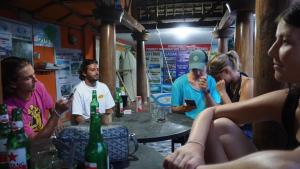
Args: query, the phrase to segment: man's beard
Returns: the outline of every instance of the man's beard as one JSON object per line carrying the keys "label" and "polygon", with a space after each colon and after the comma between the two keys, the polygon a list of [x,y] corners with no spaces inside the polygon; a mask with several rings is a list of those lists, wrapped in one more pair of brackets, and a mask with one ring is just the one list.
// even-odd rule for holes
{"label": "man's beard", "polygon": [[96,78],[92,77],[87,77],[87,80],[92,83],[94,83],[100,79],[97,77]]}

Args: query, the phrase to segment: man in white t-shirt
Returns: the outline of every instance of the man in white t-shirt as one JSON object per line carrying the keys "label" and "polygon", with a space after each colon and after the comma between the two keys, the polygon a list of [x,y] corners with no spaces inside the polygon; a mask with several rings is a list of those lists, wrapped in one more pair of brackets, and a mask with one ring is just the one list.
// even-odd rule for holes
{"label": "man in white t-shirt", "polygon": [[90,118],[90,103],[92,99],[92,90],[97,90],[97,96],[99,104],[99,113],[103,114],[102,123],[107,124],[111,123],[111,118],[115,104],[114,100],[106,84],[99,82],[99,71],[98,64],[96,60],[85,59],[82,64],[79,71],[79,77],[82,81],[75,87],[75,89],[72,107],[72,119],[77,123],[82,123],[86,120]]}

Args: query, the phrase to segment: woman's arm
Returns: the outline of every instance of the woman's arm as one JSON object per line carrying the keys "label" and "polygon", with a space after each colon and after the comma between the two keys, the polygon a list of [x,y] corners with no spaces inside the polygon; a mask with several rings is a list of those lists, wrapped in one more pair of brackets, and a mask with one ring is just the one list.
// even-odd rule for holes
{"label": "woman's arm", "polygon": [[254,82],[253,78],[245,77],[242,76],[242,82],[240,90],[240,97],[239,101],[247,100],[251,98],[253,98]]}
{"label": "woman's arm", "polygon": [[299,159],[300,153],[300,148],[298,148],[292,151],[263,151],[255,153],[249,155],[233,161],[221,164],[212,165],[208,165],[198,166],[197,169],[246,169],[250,168],[261,169],[296,169],[300,168],[300,163]]}
{"label": "woman's arm", "polygon": [[205,164],[204,163],[204,158],[205,144],[206,140],[213,118],[213,114],[215,107],[211,107],[207,109],[206,109],[202,112],[201,113],[194,122],[192,128],[189,138],[186,144],[178,149],[173,153],[167,156],[164,161],[163,165],[165,169],[182,168],[189,166],[188,168],[195,168],[199,165]]}
{"label": "woman's arm", "polygon": [[222,101],[223,104],[227,104],[232,103],[232,102],[227,93],[225,84],[225,80],[221,80],[217,82],[216,87],[221,97]]}
{"label": "woman's arm", "polygon": [[268,120],[272,120],[281,121],[281,114],[282,108],[288,93],[288,89],[281,89],[283,90],[279,90],[261,95],[247,100],[225,105],[217,106],[214,113],[214,119],[222,117],[224,117],[228,118],[233,121],[237,124],[243,124],[249,122],[255,122]]}
{"label": "woman's arm", "polygon": [[194,121],[187,144],[174,152],[174,153],[166,157],[164,164],[164,168],[173,168],[179,166],[184,166],[186,165],[194,167],[203,163],[205,145],[211,125],[214,119],[225,117],[230,119],[238,124],[242,124],[246,122],[250,122],[268,120],[279,120],[281,117],[281,110],[287,94],[287,90],[284,89],[269,93],[253,98],[249,100],[235,103],[218,106],[209,108],[200,113],[198,117]]}
{"label": "woman's arm", "polygon": [[221,117],[225,117],[233,121],[238,124],[243,124],[247,122],[254,122],[268,120],[275,120],[280,121],[281,117],[281,111],[288,91],[287,89],[283,89],[277,91],[271,92],[248,100],[224,105],[217,106],[213,108],[209,108],[205,110],[195,119],[189,139],[195,139],[199,141],[205,141],[208,130],[211,123],[213,119],[216,119]]}

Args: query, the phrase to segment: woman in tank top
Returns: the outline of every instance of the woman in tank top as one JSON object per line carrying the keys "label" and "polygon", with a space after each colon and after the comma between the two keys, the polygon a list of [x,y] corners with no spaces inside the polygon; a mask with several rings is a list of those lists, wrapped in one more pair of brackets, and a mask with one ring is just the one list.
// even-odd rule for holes
{"label": "woman in tank top", "polygon": [[[300,1],[295,1],[292,5],[279,16],[277,22],[276,39],[267,54],[272,57],[275,79],[282,82],[286,82],[293,85],[288,89],[279,90],[264,94],[244,101],[208,108],[201,112],[193,124],[187,143],[165,158],[163,165],[165,169],[178,169],[182,168],[197,169],[242,169],[246,168],[267,169],[279,169],[300,168],[300,149],[299,145],[300,139],[300,107],[299,103],[300,71]],[[248,139],[245,136],[237,125],[249,122],[269,121],[272,120],[282,123],[289,136],[288,150],[278,150],[258,151],[253,143]]]}
{"label": "woman in tank top", "polygon": [[217,88],[220,94],[222,99],[222,103],[225,104],[246,100],[253,97],[253,78],[249,77],[244,73],[239,71],[239,55],[234,51],[232,50],[226,53],[217,55],[210,60],[208,64],[208,74],[212,75],[216,79],[217,83]]}

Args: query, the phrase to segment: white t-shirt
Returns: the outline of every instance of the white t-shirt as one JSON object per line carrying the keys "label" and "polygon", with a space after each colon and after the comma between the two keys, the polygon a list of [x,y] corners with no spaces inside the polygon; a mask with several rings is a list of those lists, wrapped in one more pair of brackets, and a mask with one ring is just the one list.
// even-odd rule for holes
{"label": "white t-shirt", "polygon": [[107,85],[103,83],[97,81],[95,87],[91,87],[85,84],[85,81],[81,81],[75,88],[76,88],[76,90],[74,94],[72,105],[72,114],[77,115],[81,115],[86,119],[90,118],[90,103],[92,99],[92,90],[96,90],[97,92],[97,96],[99,104],[99,109],[100,113],[105,113],[105,110],[111,108],[115,106],[115,103]]}

